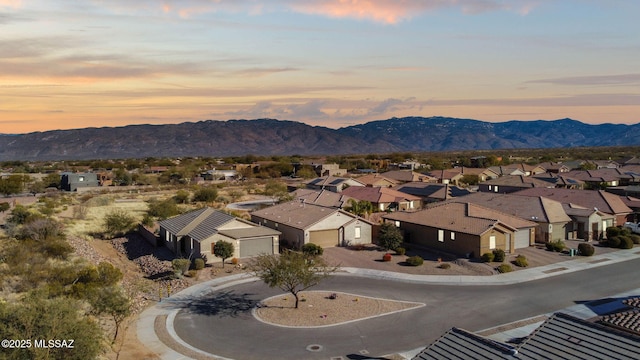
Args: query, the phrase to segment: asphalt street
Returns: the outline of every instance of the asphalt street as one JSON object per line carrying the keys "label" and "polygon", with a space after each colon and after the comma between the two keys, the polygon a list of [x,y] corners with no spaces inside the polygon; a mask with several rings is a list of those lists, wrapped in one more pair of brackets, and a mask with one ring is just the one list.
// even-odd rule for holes
{"label": "asphalt street", "polygon": [[417,284],[394,280],[380,280],[347,276],[335,276],[311,290],[341,291],[380,298],[422,302],[427,306],[408,311],[332,327],[309,329],[293,329],[267,325],[253,318],[250,311],[258,301],[281,292],[270,288],[258,281],[233,286],[190,301],[176,316],[173,324],[177,335],[188,344],[210,353],[233,359],[328,359],[335,357],[358,359],[395,353],[426,346],[454,326],[475,331],[559,310],[577,304],[640,288],[640,282],[635,271],[640,265],[640,259],[637,259],[519,284],[492,286],[458,286]]}

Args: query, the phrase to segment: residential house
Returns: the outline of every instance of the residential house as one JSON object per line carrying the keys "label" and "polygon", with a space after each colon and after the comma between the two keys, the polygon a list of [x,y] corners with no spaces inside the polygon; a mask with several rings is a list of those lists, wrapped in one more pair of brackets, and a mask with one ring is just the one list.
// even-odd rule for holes
{"label": "residential house", "polygon": [[540,243],[567,239],[573,229],[572,222],[572,218],[566,214],[565,210],[560,202],[542,197],[530,197],[512,194],[499,194],[483,192],[478,192],[462,197],[456,198],[450,201],[466,203],[473,203],[483,207],[506,213],[513,216],[535,222],[537,224],[535,242]]}
{"label": "residential house", "polygon": [[240,258],[252,257],[261,254],[278,254],[280,232],[270,228],[260,226],[248,221],[235,217],[212,208],[206,207],[164,220],[159,222],[160,246],[165,246],[178,257],[192,258],[201,257],[205,259],[208,264],[221,260],[214,256],[213,249],[214,244],[219,241],[224,241],[232,243],[235,249],[233,257]]}
{"label": "residential house", "polygon": [[547,162],[539,164],[540,167],[544,168],[547,173],[553,173],[555,174],[568,172],[572,169],[566,165],[562,163],[556,162]]}
{"label": "residential house", "polygon": [[99,187],[100,183],[98,178],[98,174],[94,173],[87,172],[83,173],[77,173],[65,172],[61,174],[61,189],[67,191],[77,191],[82,188]]}
{"label": "residential house", "polygon": [[587,208],[573,204],[563,204],[566,214],[570,216],[573,221],[573,225],[568,236],[571,239],[583,239],[589,241],[593,240],[596,241],[600,240],[606,233],[606,228],[613,226],[614,220],[614,216],[603,212],[593,208]]}
{"label": "residential house", "polygon": [[351,187],[366,186],[360,182],[356,179],[350,178],[346,178],[330,176],[326,176],[324,177],[320,177],[313,179],[306,183],[306,187],[310,189],[321,190],[327,190],[335,192],[342,192],[346,187]]}
{"label": "residential house", "polygon": [[494,166],[487,168],[500,176],[513,175],[517,175],[528,176],[526,170],[516,165],[512,166]]}
{"label": "residential house", "polygon": [[467,359],[486,360],[507,359],[511,360],[516,359],[526,360],[541,359],[608,359],[631,360],[640,358],[640,336],[632,333],[619,331],[618,328],[584,320],[559,312],[552,315],[519,343],[505,343],[458,328],[452,328],[415,356],[412,360]]}
{"label": "residential house", "polygon": [[463,176],[468,175],[474,175],[478,177],[478,182],[482,182],[499,177],[499,174],[495,173],[495,172],[488,168],[478,168],[460,167],[460,171]]}
{"label": "residential house", "polygon": [[252,212],[251,219],[254,223],[277,230],[282,233],[280,241],[283,246],[299,250],[304,244],[311,243],[324,247],[347,246],[358,244],[368,244],[372,242],[372,223],[364,219],[340,209],[310,204],[296,200]]}
{"label": "residential house", "polygon": [[534,243],[536,223],[501,212],[470,203],[445,202],[436,204],[418,212],[397,212],[382,216],[385,221],[394,223],[404,234],[405,242],[425,246],[440,251],[451,253],[470,258],[478,257],[495,249],[502,249],[509,253],[514,253],[516,248],[526,247]]}
{"label": "residential house", "polygon": [[374,207],[376,211],[411,211],[419,209],[422,207],[421,197],[412,195],[389,188],[381,187],[350,187],[343,190],[341,193],[359,201],[361,200],[370,202]]}
{"label": "residential house", "polygon": [[313,204],[327,207],[331,207],[341,209],[348,205],[348,201],[352,198],[341,193],[337,193],[332,191],[324,190],[298,189],[291,193],[294,199],[301,201],[303,201],[308,204]]}
{"label": "residential house", "polygon": [[458,185],[464,175],[461,172],[461,168],[453,168],[455,169],[437,170],[428,172],[427,175],[436,179],[438,183],[447,184]]}
{"label": "residential house", "polygon": [[357,180],[362,183],[366,186],[373,187],[392,187],[398,184],[395,180],[388,178],[378,173],[373,173],[375,174],[371,174],[357,177]]}
{"label": "residential house", "polygon": [[412,182],[428,182],[435,183],[439,180],[426,174],[422,174],[414,171],[408,170],[392,170],[382,173],[383,177],[384,176],[395,181],[399,184],[403,183]]}
{"label": "residential house", "polygon": [[631,184],[635,179],[640,179],[640,175],[629,172],[629,174],[625,173],[621,168],[602,168],[595,170],[573,170],[567,173],[566,176],[582,181],[591,189],[599,189],[607,187],[625,186]]}
{"label": "residential house", "polygon": [[237,170],[224,170],[212,169],[202,173],[199,175],[206,180],[210,181],[215,180],[221,180],[230,181],[238,179],[240,176]]}
{"label": "residential house", "polygon": [[563,174],[549,173],[544,173],[532,176],[534,178],[545,181],[551,184],[556,188],[579,189],[583,189],[585,185],[584,181],[579,180],[568,177]]}
{"label": "residential house", "polygon": [[481,192],[508,193],[512,193],[523,189],[535,187],[545,187],[552,188],[556,186],[551,183],[534,177],[521,175],[506,175],[483,182],[478,185],[478,191]]}
{"label": "residential house", "polygon": [[453,185],[436,183],[414,182],[410,182],[394,187],[393,189],[404,193],[416,196],[421,198],[423,204],[445,201],[450,199],[467,195],[471,193],[469,190]]}
{"label": "residential house", "polygon": [[525,196],[544,197],[557,201],[563,204],[575,204],[583,207],[601,211],[604,213],[614,215],[615,219],[613,226],[622,226],[624,222],[628,221],[627,216],[631,215],[633,212],[629,207],[625,205],[620,196],[606,192],[602,190],[585,190],[563,189],[557,188],[553,189],[545,188],[531,188],[520,191],[514,194]]}
{"label": "residential house", "polygon": [[615,161],[608,159],[610,160],[588,160],[585,162],[589,165],[593,165],[597,169],[604,169],[608,168],[612,169],[614,168],[618,168],[622,165],[621,164]]}
{"label": "residential house", "polygon": [[347,174],[347,169],[340,168],[339,164],[320,164],[312,163],[311,165],[316,173],[320,177],[336,177],[343,176]]}

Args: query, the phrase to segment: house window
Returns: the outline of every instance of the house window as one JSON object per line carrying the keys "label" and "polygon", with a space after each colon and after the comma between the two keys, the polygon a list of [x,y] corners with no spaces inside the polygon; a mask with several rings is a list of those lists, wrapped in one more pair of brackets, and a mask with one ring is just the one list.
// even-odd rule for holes
{"label": "house window", "polygon": [[412,209],[414,208],[414,204],[413,201],[410,201],[409,204],[409,208]]}
{"label": "house window", "polygon": [[384,211],[384,204],[382,203],[379,204],[379,209],[382,211]]}
{"label": "house window", "polygon": [[491,235],[489,239],[489,248],[491,249],[495,249],[496,247],[496,239],[495,235]]}
{"label": "house window", "polygon": [[84,180],[84,176],[79,176],[78,180],[79,182],[83,182]]}
{"label": "house window", "polygon": [[395,221],[395,226],[399,228],[401,224],[400,221]]}
{"label": "house window", "polygon": [[450,234],[450,238],[451,240],[455,240],[455,232],[451,232]]}
{"label": "house window", "polygon": [[492,189],[492,185],[488,185],[488,190],[491,191]]}
{"label": "house window", "polygon": [[356,228],[355,226],[355,237],[356,239],[360,239],[361,237],[361,227],[357,226]]}
{"label": "house window", "polygon": [[278,228],[278,223],[274,223],[274,227],[277,228]]}
{"label": "house window", "polygon": [[444,230],[438,230],[438,241],[440,242],[444,242]]}
{"label": "house window", "polygon": [[494,192],[496,192],[497,194],[498,190],[498,186],[496,186],[498,185],[494,186]]}

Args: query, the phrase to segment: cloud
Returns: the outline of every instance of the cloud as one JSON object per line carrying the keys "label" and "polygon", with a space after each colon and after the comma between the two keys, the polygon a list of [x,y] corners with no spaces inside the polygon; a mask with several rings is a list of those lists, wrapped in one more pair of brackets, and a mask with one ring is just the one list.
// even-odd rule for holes
{"label": "cloud", "polygon": [[544,97],[538,98],[485,99],[471,99],[437,100],[435,99],[418,102],[423,106],[528,106],[551,107],[578,106],[582,107],[603,106],[638,106],[640,103],[640,95],[633,93],[617,93],[613,94],[586,94],[567,96]]}
{"label": "cloud", "polygon": [[240,76],[257,77],[267,76],[272,74],[296,71],[300,70],[296,68],[292,68],[286,67],[288,68],[250,68],[234,72],[235,74]]}
{"label": "cloud", "polygon": [[187,18],[202,14],[220,12],[245,13],[251,15],[256,15],[273,12],[293,12],[335,18],[366,20],[386,24],[395,24],[425,13],[445,9],[457,9],[466,14],[477,14],[494,11],[511,11],[522,15],[526,15],[541,3],[548,0],[393,0],[309,0],[305,1],[287,0],[272,0],[268,1],[250,0],[165,0],[160,2],[153,0],[141,0],[133,2],[126,0],[113,0],[106,2],[93,0],[97,5],[107,7],[119,12],[130,10],[139,11],[153,11],[168,14],[175,14],[183,18]]}
{"label": "cloud", "polygon": [[16,8],[20,8],[22,5],[22,0],[0,0],[0,7]]}
{"label": "cloud", "polygon": [[596,85],[636,85],[640,84],[640,73],[633,73],[631,74],[609,75],[587,76],[568,77],[544,79],[529,81],[526,83],[539,83],[559,85],[585,85],[589,86]]}

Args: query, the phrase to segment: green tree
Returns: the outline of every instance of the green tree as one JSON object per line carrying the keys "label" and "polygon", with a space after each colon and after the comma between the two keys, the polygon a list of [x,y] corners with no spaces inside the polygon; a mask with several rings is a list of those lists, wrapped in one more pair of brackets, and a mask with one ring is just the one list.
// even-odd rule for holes
{"label": "green tree", "polygon": [[0,178],[0,194],[7,196],[14,194],[17,194],[23,191],[24,185],[30,178],[26,175],[11,175],[6,178]]}
{"label": "green tree", "polygon": [[222,259],[222,265],[224,269],[224,264],[226,260],[227,259],[233,256],[235,249],[233,244],[232,243],[221,240],[214,244],[214,256],[218,257]]}
{"label": "green tree", "polygon": [[60,347],[46,348],[32,346],[26,349],[3,349],[2,357],[8,359],[64,359],[79,360],[96,359],[103,351],[102,333],[98,324],[90,317],[83,313],[81,303],[75,300],[63,297],[48,299],[44,293],[29,293],[21,302],[15,303],[0,302],[0,336],[4,339],[29,339],[33,342],[37,339],[74,339],[73,348]]}
{"label": "green tree", "polygon": [[204,187],[199,189],[195,192],[193,197],[193,201],[198,202],[202,202],[209,203],[215,201],[218,197],[218,192],[216,188],[210,187]]}
{"label": "green tree", "polygon": [[188,203],[189,202],[190,194],[188,191],[184,190],[178,190],[173,198],[175,201],[175,203],[184,204]]}
{"label": "green tree", "polygon": [[347,211],[359,216],[365,216],[373,212],[374,208],[373,204],[367,200],[363,200],[357,201],[354,199],[349,199],[349,205],[346,209]]}
{"label": "green tree", "polygon": [[10,204],[7,202],[0,202],[0,213],[3,213],[10,209]]}
{"label": "green tree", "polygon": [[172,198],[161,201],[154,200],[149,202],[148,206],[147,215],[163,220],[180,214],[182,212],[174,200]]}
{"label": "green tree", "polygon": [[387,250],[391,250],[395,249],[401,245],[403,241],[402,233],[393,223],[385,222],[380,227],[378,238],[378,244],[382,247]]}
{"label": "green tree", "polygon": [[104,221],[105,233],[111,236],[115,236],[129,232],[133,227],[135,223],[134,218],[130,214],[125,211],[121,210],[114,210],[105,216]]}
{"label": "green tree", "polygon": [[295,298],[295,308],[298,309],[299,299],[299,292],[303,291],[316,285],[336,271],[336,267],[329,266],[322,257],[316,257],[310,260],[304,253],[293,251],[286,251],[279,255],[270,255],[266,254],[257,256],[250,264],[250,268],[253,273],[270,287],[278,287],[283,291],[291,293]]}
{"label": "green tree", "polygon": [[113,286],[103,287],[98,289],[90,300],[90,301],[94,314],[100,314],[109,316],[112,320],[114,324],[114,333],[111,342],[112,346],[115,343],[121,326],[124,321],[132,312],[132,303],[129,297],[125,294],[121,288]]}
{"label": "green tree", "polygon": [[324,250],[322,247],[316,244],[312,243],[307,243],[302,246],[302,253],[311,258],[317,257],[322,255]]}

